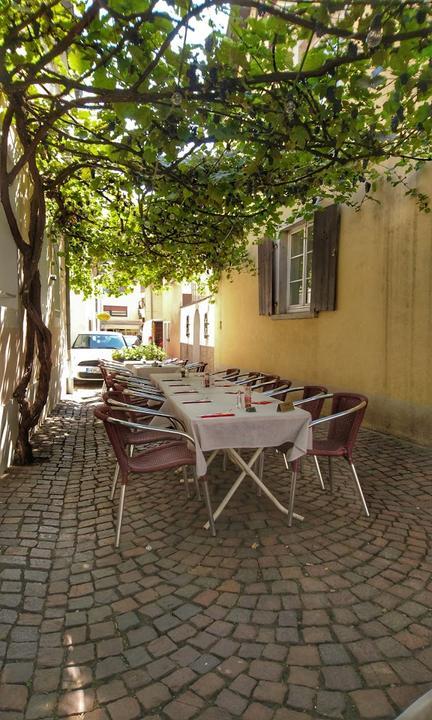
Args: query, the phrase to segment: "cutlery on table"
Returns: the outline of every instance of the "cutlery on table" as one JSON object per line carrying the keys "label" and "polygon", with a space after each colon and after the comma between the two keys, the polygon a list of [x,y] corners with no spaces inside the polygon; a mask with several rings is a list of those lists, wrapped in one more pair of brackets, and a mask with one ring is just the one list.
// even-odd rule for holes
{"label": "cutlery on table", "polygon": [[213,401],[205,399],[202,399],[200,400],[182,401],[182,404],[188,404],[205,403],[210,403]]}
{"label": "cutlery on table", "polygon": [[186,390],[184,391],[177,391],[172,394],[198,394],[198,391],[190,390]]}
{"label": "cutlery on table", "polygon": [[228,417],[235,416],[235,413],[216,413],[212,414],[208,414],[199,416],[204,419],[209,418]]}

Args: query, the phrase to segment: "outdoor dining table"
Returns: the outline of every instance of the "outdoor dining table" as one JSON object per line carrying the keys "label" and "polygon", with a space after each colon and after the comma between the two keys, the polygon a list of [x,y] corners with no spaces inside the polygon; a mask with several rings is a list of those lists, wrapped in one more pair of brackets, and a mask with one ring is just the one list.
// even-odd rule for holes
{"label": "outdoor dining table", "polygon": [[[253,469],[265,449],[288,443],[292,445],[287,454],[287,460],[292,461],[305,454],[312,443],[312,435],[309,426],[311,418],[309,413],[299,408],[286,412],[278,412],[279,401],[265,396],[259,392],[252,392],[252,407],[256,408],[255,412],[247,412],[245,408],[237,407],[238,387],[226,381],[216,381],[208,388],[203,386],[203,376],[194,375],[184,378],[177,373],[170,375],[150,375],[150,380],[161,389],[167,398],[161,409],[182,421],[188,434],[194,438],[196,450],[196,469],[198,478],[203,476],[219,450],[225,450],[233,462],[240,468],[241,472],[213,514],[214,520],[219,516],[247,475],[282,513],[288,514],[288,510],[273,494]],[[247,462],[238,451],[246,448],[255,450]],[[294,515],[302,521],[301,515]],[[211,453],[207,458],[204,453]]]}

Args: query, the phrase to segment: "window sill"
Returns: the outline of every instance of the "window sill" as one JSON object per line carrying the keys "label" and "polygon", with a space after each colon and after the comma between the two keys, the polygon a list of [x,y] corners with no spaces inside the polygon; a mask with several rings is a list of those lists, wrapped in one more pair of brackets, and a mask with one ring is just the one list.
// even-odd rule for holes
{"label": "window sill", "polygon": [[294,311],[289,313],[281,314],[274,314],[270,316],[272,320],[283,320],[306,319],[312,319],[318,317],[319,313],[309,310],[305,310],[303,311]]}

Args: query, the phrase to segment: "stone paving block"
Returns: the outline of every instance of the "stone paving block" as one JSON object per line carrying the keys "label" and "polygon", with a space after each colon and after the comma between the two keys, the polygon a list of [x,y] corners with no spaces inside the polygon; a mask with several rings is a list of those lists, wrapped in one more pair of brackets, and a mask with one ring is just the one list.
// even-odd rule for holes
{"label": "stone paving block", "polygon": [[345,692],[359,688],[362,686],[361,680],[355,669],[348,665],[340,666],[333,666],[323,667],[322,671],[324,678],[326,688],[334,690],[339,690]]}
{"label": "stone paving block", "polygon": [[108,704],[107,709],[112,720],[134,720],[141,717],[141,709],[136,699],[131,697],[127,697]]}
{"label": "stone paving block", "polygon": [[197,678],[197,674],[193,672],[190,668],[185,667],[175,671],[170,675],[163,678],[162,682],[174,693],[178,692],[182,687],[189,685]]}
{"label": "stone paving block", "polygon": [[303,685],[312,688],[319,688],[319,669],[313,669],[313,670],[303,667],[299,667],[291,666],[289,669],[289,675],[288,675],[290,684],[299,685],[299,686]]}
{"label": "stone paving block", "polygon": [[171,694],[168,688],[163,683],[154,683],[139,691],[136,695],[144,710],[151,710],[158,707],[163,704],[167,703],[171,699]]}
{"label": "stone paving block", "polygon": [[273,717],[274,711],[270,708],[260,703],[252,702],[246,709],[242,716],[243,720],[269,720]]}
{"label": "stone paving block", "polygon": [[344,694],[340,692],[321,690],[317,692],[316,706],[316,710],[325,717],[336,718],[343,718],[346,706],[346,700]]}
{"label": "stone paving block", "polygon": [[240,693],[246,697],[250,697],[253,691],[257,684],[257,681],[247,675],[242,673],[236,677],[234,681],[230,685],[230,689],[234,692]]}
{"label": "stone paving block", "polygon": [[103,704],[117,700],[127,694],[127,690],[123,682],[119,680],[113,680],[105,684],[98,687],[96,692],[98,702]]}
{"label": "stone paving block", "polygon": [[0,710],[14,710],[23,711],[25,708],[27,703],[28,691],[26,687],[22,685],[16,685],[3,683],[0,687]]}
{"label": "stone paving block", "polygon": [[382,690],[374,690],[366,689],[364,690],[358,690],[352,693],[351,696],[359,710],[360,716],[366,720],[384,717],[391,717],[392,712],[393,712],[390,704],[386,696]]}
{"label": "stone paving block", "polygon": [[83,713],[92,710],[95,702],[96,695],[94,690],[90,689],[82,689],[69,692],[60,697],[58,707],[58,714],[64,716]]}
{"label": "stone paving block", "polygon": [[43,694],[33,693],[29,700],[26,711],[26,720],[38,720],[44,718],[52,718],[54,715],[54,711],[58,701],[58,696],[54,693],[45,693]]}
{"label": "stone paving block", "polygon": [[303,646],[299,645],[290,648],[288,652],[287,663],[289,665],[293,665],[297,666],[301,665],[308,666],[320,665],[320,657],[317,646]]}
{"label": "stone paving block", "polygon": [[25,683],[32,677],[34,670],[34,665],[30,662],[15,662],[4,665],[1,675],[1,682],[6,684]]}
{"label": "stone paving block", "polygon": [[315,704],[316,691],[302,686],[297,686],[293,684],[289,686],[288,693],[288,697],[286,701],[287,705],[303,710],[312,710]]}
{"label": "stone paving block", "polygon": [[230,712],[232,715],[240,717],[242,716],[244,711],[247,706],[247,700],[228,689],[223,689],[219,694],[216,699],[216,705],[221,708]]}
{"label": "stone paving block", "polygon": [[281,682],[273,682],[262,680],[258,682],[258,683],[253,693],[253,697],[257,700],[261,702],[273,703],[282,706],[286,692],[286,685]]}

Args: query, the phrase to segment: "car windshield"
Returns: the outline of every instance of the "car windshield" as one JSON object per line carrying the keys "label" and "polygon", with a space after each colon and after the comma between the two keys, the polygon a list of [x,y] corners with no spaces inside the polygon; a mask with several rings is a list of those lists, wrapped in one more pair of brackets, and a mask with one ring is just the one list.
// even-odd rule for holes
{"label": "car windshield", "polygon": [[126,345],[121,337],[108,333],[106,334],[79,334],[76,339],[73,345],[73,349],[117,349],[122,348]]}
{"label": "car windshield", "polygon": [[136,335],[126,335],[125,338],[126,344],[129,346],[133,346],[136,342],[138,338]]}

